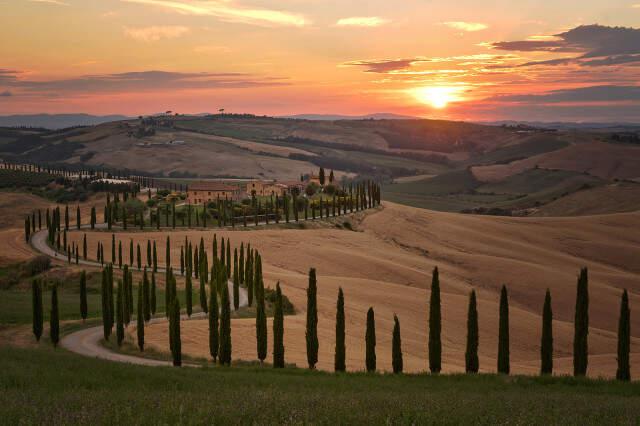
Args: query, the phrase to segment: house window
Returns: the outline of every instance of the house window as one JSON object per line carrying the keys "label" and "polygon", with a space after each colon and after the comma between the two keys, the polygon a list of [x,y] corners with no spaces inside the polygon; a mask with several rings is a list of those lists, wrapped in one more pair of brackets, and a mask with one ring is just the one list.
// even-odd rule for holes
{"label": "house window", "polygon": [[211,194],[210,190],[208,193],[209,197]]}

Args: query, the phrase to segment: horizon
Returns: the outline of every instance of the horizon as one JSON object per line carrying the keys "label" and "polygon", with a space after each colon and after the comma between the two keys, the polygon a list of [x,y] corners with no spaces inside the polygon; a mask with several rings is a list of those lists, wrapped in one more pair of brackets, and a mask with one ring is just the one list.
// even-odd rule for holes
{"label": "horizon", "polygon": [[21,0],[4,4],[6,21],[0,30],[3,39],[15,41],[0,46],[0,115],[49,113],[139,116],[167,110],[189,115],[223,108],[229,112],[251,111],[257,115],[282,116],[305,114],[358,116],[379,113],[473,122],[517,121],[544,122],[635,122],[640,114],[640,28],[634,27],[640,17],[640,3],[618,0],[603,5],[593,0],[582,3],[578,17],[571,1],[541,3],[529,0],[514,6],[501,1],[477,11],[468,0],[455,6],[438,0],[427,5],[415,0],[392,6],[378,0],[368,3],[366,8],[332,1],[301,3],[296,1],[114,0],[80,2],[76,0]]}

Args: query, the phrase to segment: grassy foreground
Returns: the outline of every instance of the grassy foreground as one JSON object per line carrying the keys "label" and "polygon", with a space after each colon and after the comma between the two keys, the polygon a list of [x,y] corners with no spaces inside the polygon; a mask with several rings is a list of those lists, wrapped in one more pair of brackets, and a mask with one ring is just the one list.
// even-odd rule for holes
{"label": "grassy foreground", "polygon": [[374,376],[363,374],[332,374],[295,369],[276,371],[268,367],[208,368],[204,369],[143,367],[120,364],[80,357],[60,349],[56,350],[44,346],[37,349],[0,348],[0,417],[4,424],[259,424],[295,424],[400,423],[494,424],[499,423],[526,424],[637,424],[640,420],[640,383],[628,384],[567,378],[503,377],[491,375],[465,376]]}

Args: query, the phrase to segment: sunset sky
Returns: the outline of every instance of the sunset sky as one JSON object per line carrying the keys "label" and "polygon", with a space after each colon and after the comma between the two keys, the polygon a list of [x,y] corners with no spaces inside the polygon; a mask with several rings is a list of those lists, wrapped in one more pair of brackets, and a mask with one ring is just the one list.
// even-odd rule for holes
{"label": "sunset sky", "polygon": [[425,117],[467,120],[640,121],[640,0],[552,0],[485,1],[383,0],[0,0],[0,114],[40,113],[149,114],[170,110],[182,113],[212,112],[224,107],[227,111],[274,115],[313,113],[338,114],[361,114],[385,112]]}

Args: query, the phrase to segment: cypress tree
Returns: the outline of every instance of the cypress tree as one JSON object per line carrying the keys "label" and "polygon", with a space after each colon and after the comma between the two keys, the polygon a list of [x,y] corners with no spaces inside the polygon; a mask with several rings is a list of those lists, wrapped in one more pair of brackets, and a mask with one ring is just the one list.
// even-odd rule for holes
{"label": "cypress tree", "polygon": [[83,237],[83,259],[86,260],[87,260],[87,243],[86,234],[84,234]]}
{"label": "cypress tree", "polygon": [[129,256],[129,266],[133,267],[134,259],[134,250],[133,241],[134,240],[130,239]]}
{"label": "cypress tree", "polygon": [[367,372],[376,372],[376,343],[375,320],[375,316],[374,311],[372,307],[370,307],[367,313],[366,332],[365,336],[366,350],[366,368]]}
{"label": "cypress tree", "polygon": [[429,322],[429,341],[428,345],[429,353],[429,366],[431,373],[438,374],[441,369],[441,353],[442,349],[441,344],[441,306],[440,295],[439,274],[438,269],[436,266],[433,271],[431,288]]}
{"label": "cypress tree", "polygon": [[479,370],[479,363],[478,350],[479,342],[478,317],[476,296],[475,289],[470,292],[469,300],[467,322],[467,333],[465,357],[465,369],[467,373],[477,373]]}
{"label": "cypress tree", "polygon": [[239,272],[237,266],[234,270],[233,279],[233,298],[234,310],[238,311],[239,307]]}
{"label": "cypress tree", "polygon": [[498,353],[497,366],[498,373],[505,374],[509,374],[510,372],[509,334],[509,311],[507,290],[505,285],[503,285],[500,298],[499,325]]}
{"label": "cypress tree", "polygon": [[220,337],[219,362],[222,365],[231,365],[231,327],[229,291],[227,281],[225,275],[221,290],[221,303],[220,326],[219,339]]}
{"label": "cypress tree", "polygon": [[91,210],[90,225],[92,230],[96,229],[95,228],[95,225],[97,221],[96,212],[95,206],[92,206]]}
{"label": "cypress tree", "polygon": [[138,346],[141,352],[144,351],[144,312],[143,301],[144,297],[143,290],[143,286],[139,285],[138,288],[137,313],[137,334]]}
{"label": "cypress tree", "polygon": [[336,372],[342,372],[346,370],[346,357],[345,334],[345,322],[344,301],[344,297],[342,288],[339,288],[336,317],[336,333],[335,356],[334,367]]}
{"label": "cypress tree", "polygon": [[318,350],[319,346],[317,332],[317,323],[318,319],[317,314],[317,293],[316,272],[315,268],[311,268],[309,272],[309,283],[307,291],[307,306],[306,329],[306,336],[307,358],[308,364],[310,369],[314,369],[318,359]]}
{"label": "cypress tree", "polygon": [[86,272],[86,271],[82,270],[80,278],[80,311],[83,322],[86,321],[88,311],[87,300]]}
{"label": "cypress tree", "polygon": [[586,375],[588,363],[588,333],[589,321],[588,310],[589,306],[588,289],[588,273],[587,268],[582,268],[578,279],[577,290],[574,328],[574,352],[573,356],[574,376],[582,376]]}
{"label": "cypress tree", "polygon": [[181,245],[180,252],[180,269],[181,275],[184,275],[185,271],[185,262],[184,253],[184,249]]}
{"label": "cypress tree", "polygon": [[140,244],[137,244],[137,265],[137,269],[140,270],[142,269],[142,264],[141,251]]}
{"label": "cypress tree", "polygon": [[244,248],[244,244],[242,241],[241,243],[240,250],[238,267],[239,269],[238,273],[239,279],[239,283],[244,285],[245,281],[244,275],[245,271]]}
{"label": "cypress tree", "polygon": [[180,310],[179,299],[176,297],[171,297],[171,304],[168,310],[170,313],[169,317],[170,337],[170,342],[173,364],[173,365],[177,367],[181,366],[181,346],[180,323]]}
{"label": "cypress tree", "polygon": [[262,364],[267,355],[267,324],[265,308],[264,291],[264,284],[260,276],[259,281],[256,281],[254,285],[255,289],[256,303],[256,322],[257,352],[258,358]]}
{"label": "cypress tree", "polygon": [[226,252],[226,261],[227,277],[231,277],[231,255],[230,242],[228,237],[227,241]]}
{"label": "cypress tree", "polygon": [[195,278],[199,278],[200,274],[202,270],[202,264],[199,256],[198,249],[194,250],[194,274]]}
{"label": "cypress tree", "polygon": [[103,327],[103,336],[105,340],[109,340],[111,332],[110,317],[109,298],[108,287],[108,281],[107,272],[104,268],[102,272],[101,299]]}
{"label": "cypress tree", "polygon": [[78,231],[81,227],[81,219],[80,210],[79,206],[77,206],[76,213],[76,224]]}
{"label": "cypress tree", "polygon": [[150,285],[147,272],[146,266],[143,273],[143,316],[145,321],[150,321],[151,317],[150,294]]}
{"label": "cypress tree", "polygon": [[552,311],[550,290],[547,289],[544,302],[542,319],[543,323],[542,326],[541,349],[541,375],[552,374],[553,370],[553,346]]}
{"label": "cypress tree", "polygon": [[117,345],[121,346],[124,339],[124,324],[123,326],[125,306],[124,306],[126,298],[123,293],[123,289],[124,285],[122,280],[118,280],[116,300],[117,309],[116,316],[116,331]]}
{"label": "cypress tree", "polygon": [[51,309],[50,318],[50,337],[52,344],[56,348],[59,341],[59,309],[58,305],[57,282],[52,289]]}
{"label": "cypress tree", "polygon": [[155,315],[157,306],[156,299],[156,285],[155,272],[152,272],[151,279],[150,303],[150,311],[152,315]]}
{"label": "cypress tree", "polygon": [[191,271],[187,269],[187,273],[185,281],[185,295],[186,311],[189,318],[192,314],[192,301],[193,291]]}
{"label": "cypress tree", "polygon": [[217,237],[215,233],[214,233],[212,246],[213,252],[212,257],[213,255],[213,261],[218,260],[218,254],[217,249],[218,251],[217,242]]}
{"label": "cypress tree", "polygon": [[153,246],[153,271],[154,273],[158,271],[157,252],[156,247],[156,243],[154,239]]}
{"label": "cypress tree", "polygon": [[248,302],[248,306],[251,307],[253,302],[254,290],[255,285],[254,276],[254,258],[253,254],[248,252],[247,260],[245,266],[245,285],[247,289]]}
{"label": "cypress tree", "polygon": [[147,240],[146,254],[147,260],[147,267],[151,267],[152,263],[152,256],[150,240]]}
{"label": "cypress tree", "polygon": [[207,300],[206,287],[205,276],[202,272],[199,279],[200,285],[199,289],[200,301],[201,308],[204,313],[208,312]]}
{"label": "cypress tree", "polygon": [[396,314],[394,316],[394,325],[392,339],[392,364],[393,372],[396,374],[402,373],[403,369],[403,358],[401,346],[401,341],[400,326],[399,321]]}
{"label": "cypress tree", "polygon": [[33,323],[32,325],[33,333],[37,341],[39,342],[43,331],[43,313],[42,290],[42,286],[40,281],[34,279],[32,282],[32,296],[33,318]]}
{"label": "cypress tree", "polygon": [[627,290],[625,289],[622,295],[621,301],[619,322],[618,331],[618,339],[617,358],[618,366],[616,374],[617,380],[626,381],[631,381],[630,366],[630,311]]}
{"label": "cypress tree", "polygon": [[224,238],[221,238],[220,260],[220,262],[222,266],[226,265],[225,258],[225,242]]}
{"label": "cypress tree", "polygon": [[209,295],[209,313],[208,317],[209,321],[209,346],[210,354],[214,362],[217,362],[219,347],[219,313],[217,292],[212,284]]}
{"label": "cypress tree", "polygon": [[122,243],[120,240],[118,243],[118,265],[119,269],[122,269],[123,264],[122,257]]}
{"label": "cypress tree", "polygon": [[170,269],[171,265],[170,244],[170,238],[171,237],[167,236],[166,243],[166,248],[165,263],[165,267],[167,271]]}
{"label": "cypress tree", "polygon": [[273,324],[273,364],[274,368],[284,368],[285,364],[284,351],[284,321],[282,301],[282,295],[279,283],[279,281],[276,286],[276,297]]}

